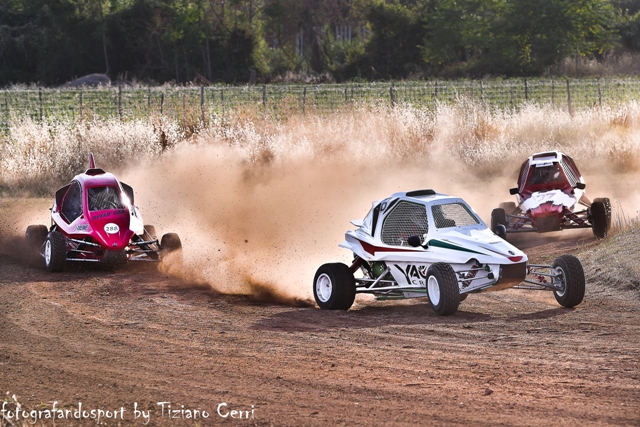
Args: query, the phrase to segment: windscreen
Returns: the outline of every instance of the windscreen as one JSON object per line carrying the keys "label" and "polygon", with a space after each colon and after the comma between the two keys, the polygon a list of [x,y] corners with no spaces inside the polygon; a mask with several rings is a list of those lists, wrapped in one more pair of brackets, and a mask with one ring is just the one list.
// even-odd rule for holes
{"label": "windscreen", "polygon": [[119,209],[124,209],[125,206],[121,198],[121,193],[119,187],[107,186],[101,187],[88,188],[88,197],[89,211],[95,211]]}
{"label": "windscreen", "polygon": [[480,224],[478,220],[471,212],[465,204],[457,202],[458,203],[453,203],[437,205],[433,205],[431,208],[434,221],[437,228],[442,228],[467,226]]}
{"label": "windscreen", "polygon": [[558,183],[565,183],[564,175],[562,173],[560,166],[556,161],[550,165],[546,166],[540,166],[532,168],[530,174],[528,185],[536,185]]}

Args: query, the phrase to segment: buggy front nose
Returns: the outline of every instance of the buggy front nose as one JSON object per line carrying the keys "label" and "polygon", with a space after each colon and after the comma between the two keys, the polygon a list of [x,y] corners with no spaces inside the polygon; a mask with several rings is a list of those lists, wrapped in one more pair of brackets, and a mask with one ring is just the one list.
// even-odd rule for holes
{"label": "buggy front nose", "polygon": [[124,230],[121,229],[118,233],[112,234],[108,234],[105,232],[98,232],[104,248],[113,251],[117,251],[124,250],[129,244],[134,232],[128,229]]}

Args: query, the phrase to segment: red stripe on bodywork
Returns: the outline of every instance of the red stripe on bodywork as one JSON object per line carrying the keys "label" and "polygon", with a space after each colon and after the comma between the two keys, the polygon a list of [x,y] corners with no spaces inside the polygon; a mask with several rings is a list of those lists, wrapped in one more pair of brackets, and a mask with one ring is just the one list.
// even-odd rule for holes
{"label": "red stripe on bodywork", "polygon": [[370,254],[374,256],[376,252],[415,252],[417,251],[414,249],[387,248],[375,246],[365,242],[358,239],[358,240],[365,251]]}

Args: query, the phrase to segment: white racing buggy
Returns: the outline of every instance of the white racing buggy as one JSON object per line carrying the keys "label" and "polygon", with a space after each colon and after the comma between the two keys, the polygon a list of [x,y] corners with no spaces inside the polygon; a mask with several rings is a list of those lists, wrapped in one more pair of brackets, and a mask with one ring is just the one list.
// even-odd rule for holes
{"label": "white racing buggy", "polygon": [[493,210],[491,217],[491,229],[505,239],[507,233],[532,232],[546,232],[577,228],[591,228],[597,238],[606,238],[611,225],[611,204],[609,198],[595,198],[592,203],[585,195],[585,183],[573,159],[565,154],[557,151],[534,154],[523,163],[520,169],[517,187],[510,189],[510,194],[517,196],[517,203],[511,202],[500,203],[499,208]]}
{"label": "white racing buggy", "polygon": [[314,278],[313,291],[316,302],[321,309],[350,309],[358,293],[373,294],[378,300],[428,297],[431,306],[437,315],[449,315],[456,312],[459,305],[469,294],[500,290],[513,287],[525,289],[553,291],[558,303],[566,307],[576,306],[583,300],[585,289],[585,279],[582,265],[576,257],[569,255],[559,256],[552,265],[540,265],[528,264],[528,258],[524,253],[492,232],[462,199],[437,193],[432,190],[420,190],[396,194],[375,203],[364,220],[351,221],[358,229],[346,231],[346,240],[338,246],[351,250],[355,255],[351,267],[341,263],[324,264],[317,271]]}

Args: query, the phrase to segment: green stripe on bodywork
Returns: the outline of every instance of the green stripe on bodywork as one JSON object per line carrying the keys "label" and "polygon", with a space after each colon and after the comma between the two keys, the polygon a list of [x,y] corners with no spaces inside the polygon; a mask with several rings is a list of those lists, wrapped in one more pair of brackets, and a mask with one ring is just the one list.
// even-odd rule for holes
{"label": "green stripe on bodywork", "polygon": [[433,240],[433,239],[428,242],[428,246],[431,246],[460,251],[479,254],[484,255],[483,253],[472,250],[445,242],[438,240]]}

